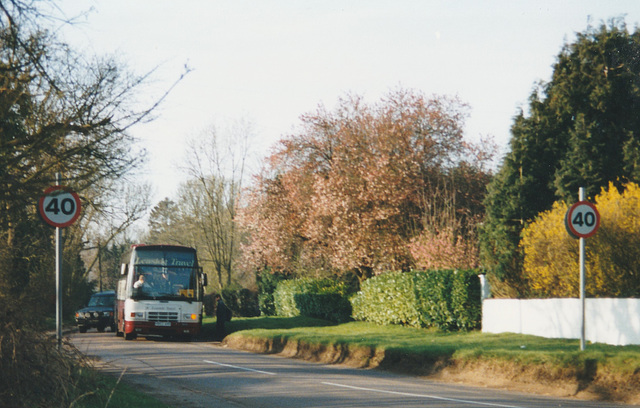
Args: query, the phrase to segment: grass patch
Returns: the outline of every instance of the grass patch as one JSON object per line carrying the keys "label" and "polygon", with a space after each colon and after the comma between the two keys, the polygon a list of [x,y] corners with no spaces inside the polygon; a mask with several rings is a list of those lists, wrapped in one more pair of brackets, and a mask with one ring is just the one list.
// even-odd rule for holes
{"label": "grass patch", "polygon": [[[298,328],[325,327],[336,324],[324,320],[300,316],[290,317],[263,316],[265,317],[243,318],[234,317],[232,321],[226,323],[225,327],[227,334],[235,332],[254,330],[284,330]],[[202,337],[207,338],[214,338],[216,317],[205,317],[203,320],[202,333]]]}
{"label": "grass patch", "polygon": [[[565,339],[553,339],[517,334],[490,334],[477,331],[445,333],[434,329],[422,329],[399,326],[383,326],[362,322],[353,322],[337,324],[317,319],[303,318],[262,317],[258,318],[236,318],[227,324],[227,331],[232,337],[259,338],[282,343],[293,342],[320,345],[326,347],[367,347],[398,356],[419,356],[432,361],[454,360],[462,363],[482,361],[502,361],[525,366],[529,365],[548,366],[552,370],[560,371],[567,370],[580,371],[595,361],[600,369],[605,368],[607,372],[622,375],[633,375],[640,372],[640,346],[613,346],[599,343],[588,344],[585,352],[579,351],[579,340]],[[215,319],[205,320],[204,328],[213,331]]]}

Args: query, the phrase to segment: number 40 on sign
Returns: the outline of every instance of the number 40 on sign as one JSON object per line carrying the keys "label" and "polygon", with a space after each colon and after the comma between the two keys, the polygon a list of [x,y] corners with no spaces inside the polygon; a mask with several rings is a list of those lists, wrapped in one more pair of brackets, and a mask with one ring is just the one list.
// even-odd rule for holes
{"label": "number 40 on sign", "polygon": [[50,225],[59,228],[64,228],[74,223],[79,217],[81,210],[81,203],[79,197],[75,192],[68,188],[63,186],[53,186],[44,191],[44,195],[40,198],[38,206],[40,215]]}
{"label": "number 40 on sign", "polygon": [[565,225],[568,233],[574,238],[588,238],[595,234],[600,224],[600,215],[595,205],[587,201],[579,201],[570,207],[565,216]]}

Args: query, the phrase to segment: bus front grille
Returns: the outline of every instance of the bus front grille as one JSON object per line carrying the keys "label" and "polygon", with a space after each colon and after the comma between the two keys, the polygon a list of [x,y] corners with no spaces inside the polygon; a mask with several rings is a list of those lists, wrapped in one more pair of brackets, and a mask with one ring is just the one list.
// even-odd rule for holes
{"label": "bus front grille", "polygon": [[160,322],[167,322],[178,321],[178,313],[176,312],[157,312],[152,311],[148,312],[148,319],[149,321]]}

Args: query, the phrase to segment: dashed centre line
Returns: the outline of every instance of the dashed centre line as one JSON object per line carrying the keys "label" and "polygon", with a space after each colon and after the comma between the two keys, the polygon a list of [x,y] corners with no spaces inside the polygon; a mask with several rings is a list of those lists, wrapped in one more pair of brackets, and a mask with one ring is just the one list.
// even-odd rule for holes
{"label": "dashed centre line", "polygon": [[207,360],[203,360],[203,362],[210,364],[236,369],[246,371],[259,373],[267,375],[276,375],[276,373],[275,373],[259,370],[243,367],[227,364],[211,361]]}
{"label": "dashed centre line", "polygon": [[[437,395],[409,393],[394,391],[383,390],[372,388],[361,387],[353,386],[330,382],[320,382],[321,384],[336,387],[354,390],[401,396],[430,399],[481,406],[501,408],[524,408],[520,406],[507,405],[485,402],[459,399],[436,396]],[[228,364],[207,360],[202,361],[206,363],[235,369],[245,371],[253,372],[268,375],[276,375],[276,373],[260,370]]]}
{"label": "dashed centre line", "polygon": [[402,396],[431,399],[451,402],[482,406],[505,408],[525,408],[520,406],[507,405],[492,403],[476,401],[442,397],[433,395],[423,394],[409,393],[394,391],[390,391],[371,388],[352,386],[328,382],[322,382],[322,384],[327,385],[355,390],[379,393]]}

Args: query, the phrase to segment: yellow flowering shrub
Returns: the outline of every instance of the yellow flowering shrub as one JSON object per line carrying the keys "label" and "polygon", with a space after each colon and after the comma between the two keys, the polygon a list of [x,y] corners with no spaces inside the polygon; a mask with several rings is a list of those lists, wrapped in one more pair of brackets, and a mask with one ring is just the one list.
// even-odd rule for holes
{"label": "yellow flowering shrub", "polygon": [[[593,246],[590,255],[589,264],[593,264],[593,275],[596,285],[593,295],[598,296],[627,297],[635,297],[640,296],[640,186],[634,183],[628,183],[624,192],[620,194],[612,184],[607,191],[603,190],[597,198],[597,208],[601,215],[601,221],[600,228],[594,236]],[[589,245],[589,238],[587,242],[587,248]]]}
{"label": "yellow flowering shrub", "polygon": [[[586,296],[603,297],[640,297],[640,188],[637,184],[629,183],[622,194],[611,184],[596,197],[595,202],[601,217],[600,227],[594,236],[586,239]],[[565,229],[564,218],[569,205],[563,202],[557,202],[550,211],[541,213],[536,220],[524,229],[521,244],[525,253],[524,272],[532,297],[579,297],[579,247],[578,240],[571,238]]]}

